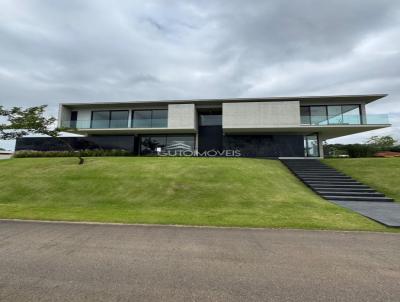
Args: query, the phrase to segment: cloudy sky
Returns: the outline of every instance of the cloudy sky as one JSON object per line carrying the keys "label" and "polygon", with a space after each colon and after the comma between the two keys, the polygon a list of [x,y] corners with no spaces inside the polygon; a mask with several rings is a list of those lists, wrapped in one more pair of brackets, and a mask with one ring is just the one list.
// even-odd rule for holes
{"label": "cloudy sky", "polygon": [[373,134],[392,134],[400,138],[400,1],[371,0],[337,0],[333,1],[307,0],[244,1],[238,0],[214,1],[148,1],[20,0],[0,0],[0,104],[6,106],[26,106],[49,104],[49,113],[55,115],[58,102],[99,101],[118,101],[164,99],[252,97],[306,95],[389,93],[388,97],[367,107],[368,113],[389,113],[394,127],[361,135],[349,136],[335,141],[346,142],[362,141]]}

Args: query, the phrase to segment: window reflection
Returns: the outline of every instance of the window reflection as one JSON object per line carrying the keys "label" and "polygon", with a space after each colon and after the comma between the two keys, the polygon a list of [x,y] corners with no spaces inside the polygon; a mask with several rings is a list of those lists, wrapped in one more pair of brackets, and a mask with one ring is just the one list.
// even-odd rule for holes
{"label": "window reflection", "polygon": [[149,136],[145,135],[141,136],[140,153],[142,155],[157,155],[169,153],[172,155],[179,155],[183,152],[189,151],[190,152],[194,151],[195,145],[195,139],[193,135],[163,135]]}
{"label": "window reflection", "polygon": [[134,110],[133,113],[132,127],[135,128],[162,128],[167,127],[168,115],[168,110]]}
{"label": "window reflection", "polygon": [[360,105],[320,105],[316,106],[301,106],[300,110],[301,116],[301,123],[308,125],[319,125],[352,124],[361,124]]}
{"label": "window reflection", "polygon": [[304,152],[306,157],[318,157],[319,155],[318,137],[317,134],[311,134],[313,135],[308,135],[304,136]]}

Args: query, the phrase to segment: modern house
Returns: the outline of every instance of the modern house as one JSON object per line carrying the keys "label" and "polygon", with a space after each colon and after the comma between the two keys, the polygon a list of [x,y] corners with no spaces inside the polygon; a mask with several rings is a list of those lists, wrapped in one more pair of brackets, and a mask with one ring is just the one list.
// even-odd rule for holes
{"label": "modern house", "polygon": [[[76,148],[105,148],[124,149],[138,155],[158,154],[163,155],[172,151],[188,155],[270,157],[323,157],[322,140],[383,128],[390,126],[387,115],[369,115],[365,112],[367,104],[386,96],[385,94],[367,95],[314,96],[251,98],[154,101],[94,103],[63,103],[59,105],[59,126],[71,132],[84,135],[84,138],[69,138]],[[50,150],[60,148],[59,143],[49,138],[24,138],[17,142],[16,150]]]}

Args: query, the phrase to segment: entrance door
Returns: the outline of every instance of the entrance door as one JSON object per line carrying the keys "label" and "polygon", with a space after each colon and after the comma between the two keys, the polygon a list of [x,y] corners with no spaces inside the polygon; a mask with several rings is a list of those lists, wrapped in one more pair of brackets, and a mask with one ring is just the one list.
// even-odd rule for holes
{"label": "entrance door", "polygon": [[312,134],[310,135],[305,135],[304,138],[304,152],[306,157],[319,157],[319,153],[318,136],[317,134]]}
{"label": "entrance door", "polygon": [[222,144],[222,137],[223,133],[222,128],[222,116],[221,112],[207,112],[201,113],[200,111],[198,118],[199,123],[198,128],[198,152],[200,153],[213,150],[216,151],[221,151],[223,147]]}

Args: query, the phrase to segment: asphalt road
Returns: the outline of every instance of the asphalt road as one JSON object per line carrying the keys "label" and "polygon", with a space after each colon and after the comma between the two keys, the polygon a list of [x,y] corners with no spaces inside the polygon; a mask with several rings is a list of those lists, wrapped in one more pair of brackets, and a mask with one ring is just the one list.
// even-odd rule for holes
{"label": "asphalt road", "polygon": [[96,225],[24,222],[2,222],[0,224],[0,301],[164,301],[364,301],[400,301],[400,234],[285,230],[230,229],[150,226]]}

